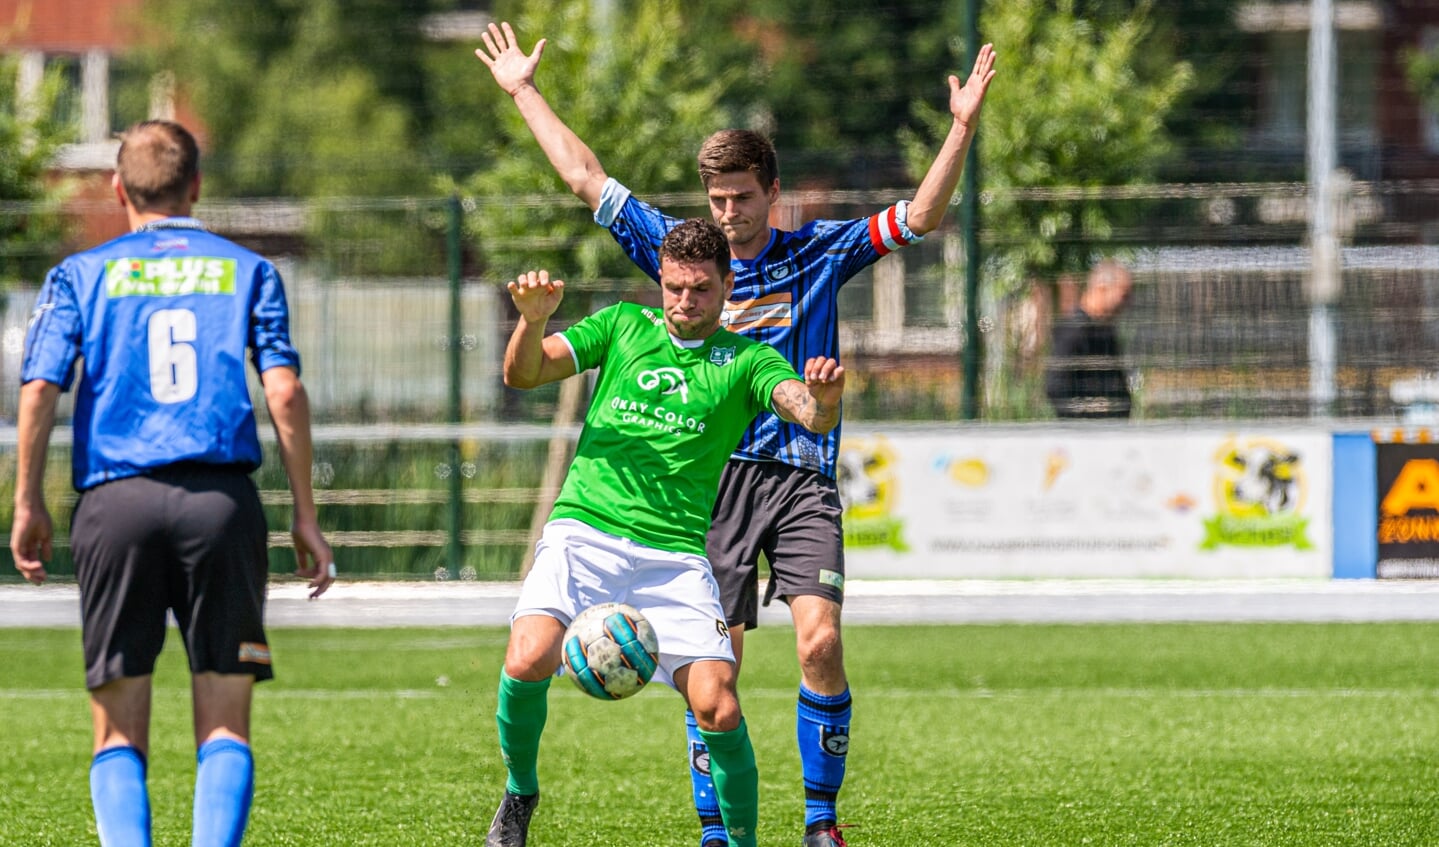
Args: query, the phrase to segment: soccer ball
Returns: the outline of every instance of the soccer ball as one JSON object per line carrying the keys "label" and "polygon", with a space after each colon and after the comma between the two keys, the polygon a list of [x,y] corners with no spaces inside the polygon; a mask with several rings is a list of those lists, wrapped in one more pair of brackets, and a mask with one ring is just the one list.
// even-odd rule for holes
{"label": "soccer ball", "polygon": [[638,610],[623,603],[603,603],[588,608],[577,615],[566,631],[563,643],[563,663],[566,673],[583,692],[599,699],[616,700],[634,695],[651,679],[657,667],[658,643],[652,626]]}

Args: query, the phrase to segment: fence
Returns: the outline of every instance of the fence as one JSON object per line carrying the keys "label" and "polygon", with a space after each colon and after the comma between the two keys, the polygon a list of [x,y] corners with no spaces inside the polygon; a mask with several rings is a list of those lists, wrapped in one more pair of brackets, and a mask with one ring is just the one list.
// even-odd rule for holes
{"label": "fence", "polygon": [[[633,271],[569,196],[499,201],[430,199],[293,203],[227,201],[202,205],[197,213],[217,229],[275,258],[286,278],[296,336],[319,427],[316,464],[322,520],[335,536],[348,570],[383,574],[493,577],[514,574],[522,561],[555,432],[570,433],[557,385],[520,393],[502,387],[499,362],[514,319],[502,282],[531,253],[572,279],[565,311],[552,329],[619,298],[658,300],[657,287]],[[1116,363],[1128,374],[1138,421],[1203,419],[1263,420],[1321,415],[1423,423],[1439,395],[1428,378],[1439,345],[1439,182],[1353,183],[1343,201],[1343,284],[1340,298],[1325,310],[1310,304],[1304,186],[1291,184],[1167,186],[1132,189],[1018,192],[1000,200],[1044,208],[1082,201],[1103,203],[1112,225],[1099,237],[1076,225],[1049,234],[1071,252],[1119,256],[1134,272],[1134,297],[1117,319],[1122,352]],[[983,228],[984,289],[978,326],[964,327],[962,238],[949,218],[939,232],[859,273],[840,294],[841,346],[850,373],[845,418],[859,427],[906,421],[948,423],[960,419],[962,352],[969,337],[980,340],[984,357],[981,421],[1042,421],[1054,417],[1042,389],[1050,330],[1062,282],[1058,274],[1023,274],[1001,261],[1016,236]],[[774,222],[787,228],[816,217],[841,219],[865,215],[910,193],[897,191],[787,194]],[[0,393],[0,424],[14,420],[20,351],[35,290],[33,283],[0,296],[0,375],[13,389]],[[1310,341],[1319,326],[1333,334],[1332,399],[1317,406]],[[570,235],[538,237],[524,226],[536,209],[568,207],[578,223]],[[274,527],[285,524],[284,478],[272,458],[258,476]],[[67,456],[63,441],[53,450],[49,483],[63,533]],[[677,214],[704,214],[702,195],[647,198]],[[13,480],[13,447],[0,451],[1,480]],[[284,568],[284,538],[276,535],[275,566]],[[0,522],[8,519],[9,492],[0,490]]]}

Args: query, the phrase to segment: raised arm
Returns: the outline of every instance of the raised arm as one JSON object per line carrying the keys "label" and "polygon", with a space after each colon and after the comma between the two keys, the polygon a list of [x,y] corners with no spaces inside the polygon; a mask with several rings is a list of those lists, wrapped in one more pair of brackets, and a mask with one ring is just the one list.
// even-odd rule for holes
{"label": "raised arm", "polygon": [[954,119],[948,134],[937,156],[917,190],[908,210],[907,224],[915,234],[924,235],[938,227],[960,178],[989,84],[994,76],[995,53],[991,44],[985,44],[981,49],[967,82],[961,87],[957,76],[949,75],[950,100],[949,107]]}
{"label": "raised arm", "polygon": [[556,114],[534,85],[534,75],[547,41],[541,38],[528,56],[521,50],[509,22],[498,25],[491,23],[482,37],[485,46],[475,51],[480,60],[489,68],[500,87],[512,97],[527,125],[554,168],[570,189],[594,211],[598,208],[603,187],[608,177],[594,153]]}
{"label": "raised arm", "polygon": [[260,376],[266,402],[276,435],[281,462],[287,474],[292,496],[292,516],[291,533],[297,567],[295,575],[310,579],[311,600],[323,594],[335,580],[333,552],[319,528],[312,484],[313,450],[310,410],[307,393],[296,371],[284,365],[266,368]]}
{"label": "raised arm", "polygon": [[25,383],[21,388],[17,424],[17,462],[14,498],[14,512],[10,545],[16,567],[27,580],[38,585],[48,578],[43,563],[52,557],[52,521],[44,500],[43,480],[49,441],[54,424],[60,387],[53,383],[37,379]]}
{"label": "raised arm", "polygon": [[785,380],[776,386],[772,394],[772,405],[777,414],[786,421],[798,424],[815,433],[825,433],[834,429],[840,421],[840,405],[844,384],[844,368],[833,358],[815,357],[806,362],[803,382],[796,379]]}
{"label": "raised arm", "polygon": [[563,280],[551,280],[546,269],[524,273],[506,285],[520,316],[506,349],[503,374],[506,386],[524,389],[532,388],[566,378],[576,373],[576,365],[569,345],[558,335],[545,336],[545,324],[563,299]]}

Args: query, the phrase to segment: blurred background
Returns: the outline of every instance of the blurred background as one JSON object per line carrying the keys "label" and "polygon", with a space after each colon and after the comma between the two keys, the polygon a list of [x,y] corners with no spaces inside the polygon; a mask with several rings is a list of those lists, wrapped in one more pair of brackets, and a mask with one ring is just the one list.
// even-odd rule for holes
{"label": "blurred background", "polygon": [[[865,216],[912,194],[948,128],[946,74],[967,75],[978,41],[993,42],[1000,56],[970,170],[975,179],[937,232],[853,278],[840,297],[848,431],[1050,432],[1060,425],[1045,386],[1055,336],[1100,260],[1116,260],[1131,274],[1133,289],[1111,321],[1118,348],[1101,364],[1120,373],[1133,405],[1125,431],[1192,425],[1224,431],[1279,422],[1329,430],[1427,426],[1435,422],[1439,341],[1439,5],[1423,0],[1031,0],[870,3],[851,0],[623,0],[492,2],[439,0],[0,0],[0,377],[0,427],[12,427],[25,327],[44,272],[67,253],[121,234],[126,224],[109,188],[119,129],[148,117],[178,118],[202,139],[203,198],[196,214],[219,232],[272,257],[284,275],[319,431],[316,472],[323,513],[353,574],[500,579],[515,576],[584,410],[584,380],[522,393],[502,387],[499,363],[514,317],[502,284],[521,270],[546,266],[569,284],[557,328],[618,299],[657,300],[657,293],[553,173],[513,107],[472,53],[490,21],[511,20],[525,49],[550,40],[536,83],[558,112],[634,193],[676,215],[707,215],[693,156],[714,130],[737,125],[767,132],[779,149],[782,197],[773,225]],[[51,503],[62,525],[71,502],[66,434],[58,431],[50,465]],[[287,523],[284,475],[271,463],[259,475],[274,528]],[[14,429],[0,451],[0,519],[9,520]],[[285,533],[275,533],[275,569],[286,570]],[[966,464],[964,485],[990,478]]]}

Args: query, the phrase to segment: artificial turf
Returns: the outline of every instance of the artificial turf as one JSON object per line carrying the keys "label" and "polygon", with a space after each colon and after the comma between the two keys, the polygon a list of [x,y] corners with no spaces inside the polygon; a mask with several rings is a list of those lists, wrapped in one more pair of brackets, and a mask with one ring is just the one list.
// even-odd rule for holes
{"label": "artificial turf", "polygon": [[[844,644],[855,698],[849,773],[839,806],[851,847],[930,845],[1431,845],[1439,842],[1439,624],[1343,624],[850,627]],[[286,630],[271,631],[278,679],[259,688],[255,701],[256,796],[246,845],[452,845],[480,843],[504,782],[492,715],[505,632],[498,628]],[[693,845],[699,832],[691,804],[681,702],[671,690],[656,687],[618,704],[590,700],[563,679],[555,681],[540,759],[542,802],[531,829],[530,845]],[[0,845],[95,845],[88,792],[89,718],[75,630],[0,628]],[[768,626],[748,634],[741,692],[761,772],[761,844],[798,845],[804,807],[794,735],[796,667],[790,630]],[[157,845],[187,846],[194,759],[184,658],[173,631],[157,675],[149,782]]]}

